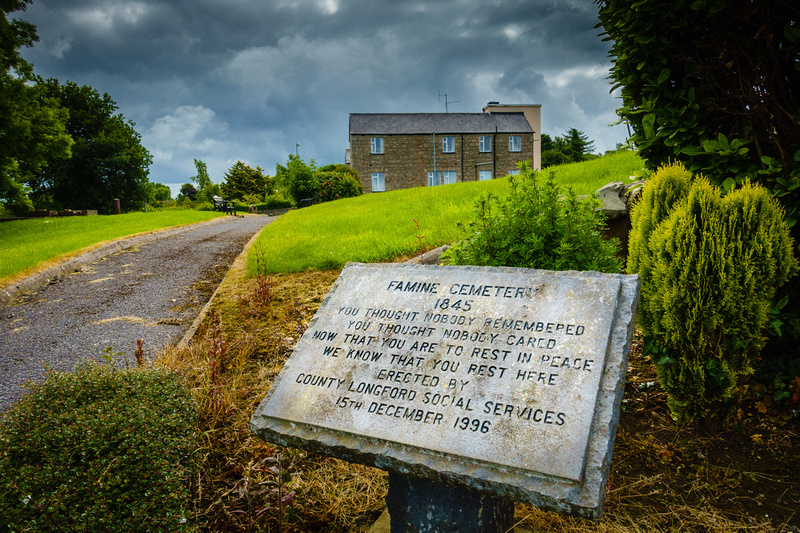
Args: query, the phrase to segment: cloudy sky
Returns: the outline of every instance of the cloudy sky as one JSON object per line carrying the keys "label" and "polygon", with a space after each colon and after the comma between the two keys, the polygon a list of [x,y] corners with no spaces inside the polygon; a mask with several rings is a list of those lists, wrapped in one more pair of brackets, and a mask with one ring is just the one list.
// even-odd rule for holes
{"label": "cloudy sky", "polygon": [[91,86],[112,96],[124,116],[135,122],[144,144],[154,157],[149,179],[170,185],[174,192],[195,173],[193,158],[206,162],[213,182],[222,182],[225,171],[239,160],[273,175],[276,163],[285,163],[290,152],[323,164],[343,162],[348,143],[348,113],[445,112],[445,99],[448,112],[480,112],[489,100],[507,104],[542,104],[542,131],[556,137],[572,127],[586,132],[600,154],[626,139],[625,126],[608,126],[617,119],[618,95],[610,93],[608,45],[598,37],[596,4],[591,0],[35,0],[26,11],[10,15],[35,23],[41,41],[22,53],[39,75]]}

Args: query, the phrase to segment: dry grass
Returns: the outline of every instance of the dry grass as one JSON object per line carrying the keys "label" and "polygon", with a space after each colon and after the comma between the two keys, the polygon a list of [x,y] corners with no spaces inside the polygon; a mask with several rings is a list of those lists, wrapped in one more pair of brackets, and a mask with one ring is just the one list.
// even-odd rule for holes
{"label": "dry grass", "polygon": [[[213,312],[188,348],[164,352],[158,363],[185,372],[200,406],[197,459],[199,470],[194,489],[196,516],[211,531],[309,531],[342,532],[366,531],[382,509],[388,480],[382,471],[263,442],[249,431],[248,422],[340,271],[311,272],[246,279],[241,264],[221,287]],[[650,362],[642,356],[638,339],[634,344],[603,520],[598,523],[517,504],[518,531],[635,533],[642,532],[799,532],[800,526],[800,422],[785,405],[775,405],[765,414],[762,410],[764,395],[745,394],[723,428],[676,427],[669,417],[665,393],[658,387]],[[754,382],[748,390],[770,392]]]}

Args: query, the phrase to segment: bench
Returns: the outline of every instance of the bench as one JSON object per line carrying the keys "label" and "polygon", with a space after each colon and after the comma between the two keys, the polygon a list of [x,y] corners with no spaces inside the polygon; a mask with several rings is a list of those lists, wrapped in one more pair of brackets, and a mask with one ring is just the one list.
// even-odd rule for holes
{"label": "bench", "polygon": [[236,210],[234,201],[229,201],[215,195],[212,198],[214,205],[214,211],[224,212],[228,214],[236,215]]}
{"label": "bench", "polygon": [[301,207],[312,205],[316,202],[317,197],[316,193],[313,197],[309,198],[302,199],[299,201],[298,208],[303,208]]}

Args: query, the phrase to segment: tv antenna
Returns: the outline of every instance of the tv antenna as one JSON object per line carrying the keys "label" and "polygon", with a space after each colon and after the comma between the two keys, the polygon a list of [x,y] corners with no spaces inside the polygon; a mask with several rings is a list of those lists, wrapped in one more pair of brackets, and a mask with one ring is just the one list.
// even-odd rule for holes
{"label": "tv antenna", "polygon": [[438,95],[439,100],[440,104],[442,100],[442,97],[444,97],[446,113],[450,112],[449,111],[448,107],[450,102],[451,103],[460,103],[460,101],[450,101],[448,100],[448,96],[446,93],[442,96],[440,89]]}

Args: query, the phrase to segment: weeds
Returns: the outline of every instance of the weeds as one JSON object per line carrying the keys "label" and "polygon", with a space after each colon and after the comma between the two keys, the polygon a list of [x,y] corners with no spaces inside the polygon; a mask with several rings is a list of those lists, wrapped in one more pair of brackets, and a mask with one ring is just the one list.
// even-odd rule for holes
{"label": "weeds", "polygon": [[[250,418],[339,273],[334,271],[272,276],[270,303],[251,314],[249,300],[259,282],[254,278],[240,281],[235,290],[223,291],[216,317],[187,353],[175,354],[177,367],[189,374],[201,408],[201,443],[198,448],[199,476],[195,491],[197,518],[210,531],[289,531],[357,532],[367,530],[383,508],[388,483],[385,472],[260,441],[248,428]],[[628,533],[685,531],[696,532],[772,532],[799,523],[790,510],[800,505],[800,484],[795,480],[800,467],[795,457],[800,441],[796,420],[755,419],[752,398],[743,398],[739,431],[709,436],[695,429],[675,427],[670,417],[664,393],[646,356],[641,355],[642,339],[637,335],[634,345],[603,520],[597,523],[517,504],[516,515],[519,525],[532,531]],[[226,369],[215,393],[220,400],[215,404],[204,402],[203,373],[210,373],[209,362],[216,331],[224,335],[228,352]],[[245,296],[248,302],[243,308],[238,302]]]}

